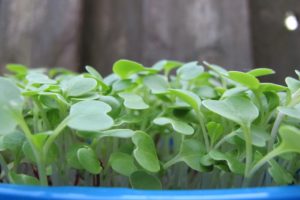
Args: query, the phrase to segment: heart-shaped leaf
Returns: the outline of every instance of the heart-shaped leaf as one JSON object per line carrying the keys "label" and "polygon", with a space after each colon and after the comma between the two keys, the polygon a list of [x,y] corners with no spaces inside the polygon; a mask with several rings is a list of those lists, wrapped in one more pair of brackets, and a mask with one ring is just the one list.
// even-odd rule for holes
{"label": "heart-shaped leaf", "polygon": [[10,172],[8,176],[11,182],[15,184],[26,185],[38,185],[40,184],[38,179],[34,177],[24,174],[19,174],[12,172]]}
{"label": "heart-shaped leaf", "polygon": [[293,152],[300,153],[300,147],[299,143],[300,139],[300,130],[297,128],[292,126],[286,125],[282,126],[281,126],[279,130],[279,134],[281,138],[281,142],[279,146],[275,148],[280,150],[280,153],[289,152]]}
{"label": "heart-shaped leaf", "polygon": [[139,189],[154,190],[158,190],[162,189],[162,186],[160,180],[156,177],[152,175],[145,171],[139,170],[140,171],[133,172],[130,176],[130,183],[133,189]]}
{"label": "heart-shaped leaf", "polygon": [[197,77],[204,72],[204,70],[203,66],[198,65],[198,62],[196,61],[192,62],[190,62],[183,65],[179,68],[178,67],[177,73],[176,71],[178,77],[183,80],[191,80]]}
{"label": "heart-shaped leaf", "polygon": [[154,143],[152,139],[149,135],[144,132],[138,130],[132,138],[132,140],[136,147],[134,151],[133,150],[133,154],[138,163],[145,169],[151,172],[157,172],[160,170],[160,166],[155,147]]}
{"label": "heart-shaped leaf", "polygon": [[228,74],[228,78],[241,84],[249,88],[250,89],[255,90],[259,88],[260,84],[259,80],[254,76],[250,74],[245,73],[237,71],[230,71]]}
{"label": "heart-shaped leaf", "polygon": [[0,135],[9,134],[7,133],[13,132],[17,125],[17,122],[15,114],[17,113],[21,113],[23,106],[24,99],[22,98],[21,93],[17,86],[11,81],[7,79],[0,77],[0,89],[1,93],[0,98]]}
{"label": "heart-shaped leaf", "polygon": [[123,79],[130,78],[130,76],[139,72],[146,70],[142,64],[132,61],[123,59],[114,63],[113,68],[113,72]]}
{"label": "heart-shaped leaf", "polygon": [[110,163],[113,170],[125,176],[128,176],[137,170],[137,167],[135,166],[133,157],[128,154],[120,152],[116,152],[110,155],[109,163]]}
{"label": "heart-shaped leaf", "polygon": [[293,107],[279,107],[278,110],[282,113],[290,117],[297,118],[295,119],[300,119],[300,104],[297,105]]}
{"label": "heart-shaped leaf", "polygon": [[119,96],[124,99],[124,106],[130,109],[141,110],[146,109],[150,108],[149,107],[144,101],[141,96],[140,96],[136,94],[124,93],[120,93]]}
{"label": "heart-shaped leaf", "polygon": [[113,119],[109,116],[107,114],[110,110],[111,112],[111,107],[107,104],[103,102],[94,100],[85,100],[87,101],[82,101],[75,104],[71,106],[70,113],[68,117],[67,124],[70,127],[77,130],[86,131],[98,131],[107,129],[113,126]]}
{"label": "heart-shaped leaf", "polygon": [[226,163],[231,171],[235,173],[242,174],[244,173],[245,169],[245,165],[234,157],[234,156],[229,154],[225,154],[221,152],[216,150],[213,150],[209,152],[209,156],[213,159],[217,161],[226,161]]}
{"label": "heart-shaped leaf", "polygon": [[275,71],[269,68],[258,68],[251,70],[246,73],[253,75],[252,76],[258,77],[267,75],[274,74],[275,72]]}
{"label": "heart-shaped leaf", "polygon": [[220,115],[241,125],[246,125],[248,126],[258,117],[259,113],[257,108],[248,98],[240,96],[233,96],[223,100],[207,100],[203,101],[203,104],[207,109]]}
{"label": "heart-shaped leaf", "polygon": [[91,78],[85,78],[81,76],[77,76],[72,78],[65,83],[65,91],[67,96],[74,97],[81,96],[91,91],[97,86],[97,82],[95,79]]}
{"label": "heart-shaped leaf", "polygon": [[300,87],[300,81],[296,79],[291,77],[287,77],[285,80],[286,83],[288,87],[291,91],[293,93],[297,91]]}
{"label": "heart-shaped leaf", "polygon": [[56,82],[56,81],[49,78],[48,76],[41,73],[36,73],[36,72],[34,73],[29,73],[26,77],[26,78],[29,82],[29,84],[55,84]]}
{"label": "heart-shaped leaf", "polygon": [[150,89],[153,94],[159,94],[166,93],[168,89],[169,86],[168,83],[163,76],[159,75],[151,75],[144,77],[144,84]]}
{"label": "heart-shaped leaf", "polygon": [[93,174],[99,174],[102,170],[102,168],[95,152],[89,147],[82,147],[77,150],[77,157],[79,162],[82,166],[84,169]]}
{"label": "heart-shaped leaf", "polygon": [[186,123],[187,122],[180,121],[173,119],[164,117],[161,117],[154,119],[153,123],[159,125],[164,125],[171,124],[172,128],[177,132],[186,135],[191,135],[195,132],[194,131],[193,127]]}
{"label": "heart-shaped leaf", "polygon": [[160,71],[164,69],[164,72],[167,76],[171,70],[176,68],[182,65],[183,63],[181,62],[169,60],[163,60],[159,61],[152,66],[152,68]]}
{"label": "heart-shaped leaf", "polygon": [[199,111],[201,102],[200,98],[194,93],[186,90],[178,89],[171,89],[169,90],[170,94],[171,94],[177,97],[191,106],[194,110]]}

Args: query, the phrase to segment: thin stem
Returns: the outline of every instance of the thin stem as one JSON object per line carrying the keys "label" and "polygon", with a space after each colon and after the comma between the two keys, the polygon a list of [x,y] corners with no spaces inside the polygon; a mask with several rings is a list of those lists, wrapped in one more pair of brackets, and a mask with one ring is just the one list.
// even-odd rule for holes
{"label": "thin stem", "polygon": [[218,149],[222,144],[230,138],[236,135],[236,131],[233,131],[231,132],[224,137],[220,140],[219,141],[214,147],[214,149]]}
{"label": "thin stem", "polygon": [[33,142],[33,136],[23,117],[18,115],[18,123],[21,128],[22,129],[29,144],[34,154],[37,164],[40,181],[41,185],[48,185],[46,170],[44,164],[43,158],[36,148],[36,147]]}
{"label": "thin stem", "polygon": [[44,146],[43,156],[45,156],[46,157],[51,146],[54,142],[55,140],[62,131],[66,126],[67,124],[68,118],[65,118],[56,128],[53,132],[49,137],[46,142]]}
{"label": "thin stem", "polygon": [[205,146],[208,153],[210,150],[209,140],[207,131],[206,130],[204,121],[202,115],[200,111],[197,111],[197,114],[201,128],[205,144]]}
{"label": "thin stem", "polygon": [[252,140],[251,131],[249,126],[242,126],[243,131],[245,139],[246,147],[246,165],[245,172],[244,176],[247,177],[248,177],[252,162]]}
{"label": "thin stem", "polygon": [[270,140],[268,144],[268,152],[270,152],[273,146],[276,139],[278,130],[281,123],[283,119],[284,115],[284,114],[279,112],[276,118],[271,131],[271,136]]}
{"label": "thin stem", "polygon": [[270,160],[275,157],[279,155],[280,154],[284,153],[285,152],[281,150],[280,146],[270,152],[266,155],[260,160],[256,163],[250,171],[249,173],[249,177],[252,177],[257,170]]}
{"label": "thin stem", "polygon": [[175,157],[174,157],[163,165],[163,168],[166,169],[173,165],[177,163],[179,158],[177,154]]}
{"label": "thin stem", "polygon": [[4,172],[6,177],[8,177],[9,171],[8,166],[7,168],[7,164],[4,158],[0,152],[0,160],[1,170],[2,168]]}

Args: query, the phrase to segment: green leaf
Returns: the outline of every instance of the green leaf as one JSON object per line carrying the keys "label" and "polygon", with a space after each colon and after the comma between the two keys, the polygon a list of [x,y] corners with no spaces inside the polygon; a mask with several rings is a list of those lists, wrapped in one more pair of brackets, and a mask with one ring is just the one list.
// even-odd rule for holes
{"label": "green leaf", "polygon": [[198,62],[197,61],[191,62],[190,62],[183,65],[176,71],[178,77],[183,80],[191,80],[198,77],[198,76],[204,72],[204,70],[203,66],[198,65]]}
{"label": "green leaf", "polygon": [[161,117],[154,119],[153,123],[158,125],[162,125],[171,124],[172,128],[177,132],[186,135],[191,135],[195,132],[194,131],[193,127],[186,123],[187,122],[180,121],[173,119],[164,117]]}
{"label": "green leaf", "polygon": [[246,125],[248,126],[258,117],[259,113],[257,107],[247,98],[240,96],[233,96],[224,100],[207,100],[203,101],[203,104],[207,109],[220,115],[241,125]]}
{"label": "green leaf", "polygon": [[11,171],[8,176],[10,180],[10,182],[15,183],[13,184],[28,185],[38,185],[40,184],[38,179],[34,177],[24,174],[18,174]]}
{"label": "green leaf", "polygon": [[138,169],[137,168],[134,163],[134,160],[132,156],[128,154],[120,152],[115,152],[110,155],[109,163],[110,163],[113,170],[125,176],[129,176]]}
{"label": "green leaf", "polygon": [[64,89],[66,93],[67,96],[74,97],[81,96],[93,90],[94,90],[97,85],[97,81],[95,79],[91,78],[85,78],[81,76],[76,76],[67,81]]}
{"label": "green leaf", "polygon": [[3,150],[9,150],[15,153],[15,154],[19,151],[21,150],[23,144],[26,140],[24,134],[21,132],[17,130],[16,130],[12,132],[6,135],[5,135],[1,138],[0,149]]}
{"label": "green leaf", "polygon": [[97,135],[102,138],[105,137],[110,137],[127,138],[131,138],[134,134],[135,132],[133,130],[129,129],[112,129],[108,130],[102,131]]}
{"label": "green leaf", "polygon": [[[251,132],[252,140],[252,144],[259,147],[265,147],[267,142],[270,138],[270,134],[262,127],[255,126],[251,126]],[[244,134],[241,128],[239,128],[236,132],[237,136],[244,140],[245,140],[244,135]]]}
{"label": "green leaf", "polygon": [[170,74],[168,73],[173,69],[177,68],[183,64],[184,63],[176,61],[168,60],[163,60],[159,61],[152,66],[152,68],[160,71],[164,69],[164,73],[166,74]]}
{"label": "green leaf", "polygon": [[293,107],[279,107],[278,110],[282,113],[290,117],[295,118],[299,120],[300,118],[300,104],[297,105]]}
{"label": "green leaf", "polygon": [[216,72],[220,75],[227,75],[228,73],[229,72],[225,69],[217,65],[209,63],[205,61],[203,63],[210,69]]}
{"label": "green leaf", "polygon": [[90,66],[86,66],[85,68],[87,72],[88,72],[92,75],[97,79],[99,80],[103,80],[103,78],[98,71],[94,68]]}
{"label": "green leaf", "polygon": [[15,115],[21,113],[23,106],[24,99],[22,97],[20,91],[16,85],[11,81],[7,79],[0,77],[0,89],[1,93],[0,98],[0,135],[9,134],[7,133],[13,132],[17,125],[17,120]]}
{"label": "green leaf", "polygon": [[77,155],[77,151],[84,146],[80,144],[76,144],[69,147],[69,148],[67,152],[67,162],[69,166],[79,170],[84,169],[79,160]]}
{"label": "green leaf", "polygon": [[[32,136],[32,141],[34,144],[38,152],[43,152],[43,148],[46,141],[49,136],[49,133],[39,133]],[[58,157],[59,153],[59,151],[56,145],[54,143],[50,148],[48,152],[47,157],[45,158],[47,166],[48,164],[52,164]],[[29,143],[27,141],[23,144],[22,149],[27,159],[31,161],[32,162],[36,163],[36,157]]]}
{"label": "green leaf", "polygon": [[224,130],[222,125],[216,122],[212,121],[206,124],[206,125],[209,137],[210,137],[210,140],[212,145],[221,138],[222,135]]}
{"label": "green leaf", "polygon": [[158,190],[162,189],[162,186],[160,180],[156,177],[144,171],[140,170],[135,172],[130,175],[130,183],[133,189],[139,189],[154,190]]}
{"label": "green leaf", "polygon": [[109,85],[108,87],[104,82],[103,78],[99,72],[97,70],[90,66],[86,66],[85,68],[88,73],[94,77],[101,86],[103,90],[107,90],[109,89]]}
{"label": "green leaf", "polygon": [[144,77],[144,84],[150,89],[153,94],[159,94],[166,93],[168,89],[169,86],[168,83],[163,76],[159,75],[151,75]]}
{"label": "green leaf", "polygon": [[17,74],[27,74],[28,70],[26,66],[25,65],[17,64],[7,64],[6,67],[9,71]]}
{"label": "green leaf", "polygon": [[31,72],[33,73],[29,73],[26,77],[26,78],[29,82],[29,84],[55,84],[56,82],[57,81],[50,79],[47,75],[41,74],[43,73]]}
{"label": "green leaf", "polygon": [[107,114],[110,110],[111,112],[111,107],[107,104],[103,102],[94,100],[85,100],[87,101],[82,101],[75,104],[71,106],[70,113],[68,117],[67,124],[69,127],[77,130],[86,131],[98,131],[108,129],[113,126],[113,119],[109,116]]}
{"label": "green leaf", "polygon": [[199,111],[201,102],[200,98],[194,93],[186,90],[178,89],[170,89],[169,92],[183,101],[190,105],[195,111]]}
{"label": "green leaf", "polygon": [[257,68],[252,70],[251,70],[247,72],[249,74],[253,76],[258,77],[267,75],[274,74],[275,72],[274,70],[267,68]]}
{"label": "green leaf", "polygon": [[268,170],[268,172],[272,177],[276,183],[280,185],[284,185],[291,184],[293,181],[293,176],[285,169],[279,165],[276,161],[272,160],[269,162],[271,166]]}
{"label": "green leaf", "polygon": [[144,132],[138,130],[132,138],[132,142],[134,143],[136,147],[133,152],[133,154],[138,163],[145,169],[151,172],[157,172],[160,170],[160,166],[155,147],[154,143],[152,139],[149,135]]}
{"label": "green leaf", "polygon": [[139,72],[144,71],[145,69],[143,65],[139,63],[133,61],[122,59],[114,63],[113,68],[113,72],[123,79],[130,78],[131,75],[136,74]]}
{"label": "green leaf", "polygon": [[203,99],[213,99],[217,97],[218,96],[216,92],[212,87],[208,86],[202,86],[200,87],[199,87],[193,90],[193,92],[197,94],[197,95]]}
{"label": "green leaf", "polygon": [[230,71],[228,74],[228,78],[241,84],[244,86],[248,87],[250,89],[255,90],[259,88],[260,84],[259,80],[254,76],[250,74],[245,73],[237,71]]}
{"label": "green leaf", "polygon": [[291,77],[287,77],[285,80],[286,83],[288,87],[291,91],[293,93],[297,91],[300,87],[300,81],[296,79]]}
{"label": "green leaf", "polygon": [[279,146],[275,149],[279,149],[280,151],[280,153],[289,152],[293,152],[300,153],[300,147],[299,143],[300,139],[300,131],[298,128],[288,125],[284,125],[279,128],[279,134],[281,138],[281,142]]}
{"label": "green leaf", "polygon": [[141,96],[140,96],[136,94],[124,93],[120,93],[119,96],[124,99],[124,105],[126,108],[138,110],[148,109],[149,107],[144,101]]}
{"label": "green leaf", "polygon": [[184,162],[190,167],[195,170],[200,171],[204,171],[208,170],[203,166],[201,162],[204,155],[205,150],[206,152],[204,145],[200,142],[194,139],[187,139],[182,142],[179,154],[178,155],[178,161],[182,161]]}
{"label": "green leaf", "polygon": [[263,92],[270,91],[277,92],[286,91],[287,89],[287,87],[284,87],[284,86],[272,83],[260,83],[260,85],[259,90]]}
{"label": "green leaf", "polygon": [[209,152],[209,156],[213,159],[217,161],[225,161],[231,171],[238,174],[243,174],[245,169],[245,165],[234,157],[234,156],[229,154],[225,154],[216,150],[213,150]]}
{"label": "green leaf", "polygon": [[79,162],[82,166],[84,169],[93,174],[99,174],[102,170],[102,168],[95,152],[89,147],[82,147],[77,150],[77,157]]}

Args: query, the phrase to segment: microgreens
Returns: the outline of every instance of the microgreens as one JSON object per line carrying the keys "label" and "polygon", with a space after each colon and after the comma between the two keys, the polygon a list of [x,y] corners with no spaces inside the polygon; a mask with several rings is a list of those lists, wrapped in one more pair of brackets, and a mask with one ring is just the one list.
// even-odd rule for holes
{"label": "microgreens", "polygon": [[119,60],[113,66],[113,73],[105,78],[91,66],[86,67],[87,72],[80,74],[61,69],[30,69],[23,65],[11,64],[7,65],[7,69],[10,73],[0,78],[0,163],[1,167],[0,180],[7,183],[43,185],[66,185],[128,187],[143,189],[179,189],[228,188],[244,186],[263,186],[299,183],[300,155],[300,79],[286,77],[286,86],[270,83],[264,83],[259,80],[260,76],[270,75],[276,72],[267,68],[258,68],[247,72],[229,71],[219,66],[204,62],[203,65],[195,61],[186,63],[164,60],[157,62],[151,67],[146,67],[139,63],[128,60]]}

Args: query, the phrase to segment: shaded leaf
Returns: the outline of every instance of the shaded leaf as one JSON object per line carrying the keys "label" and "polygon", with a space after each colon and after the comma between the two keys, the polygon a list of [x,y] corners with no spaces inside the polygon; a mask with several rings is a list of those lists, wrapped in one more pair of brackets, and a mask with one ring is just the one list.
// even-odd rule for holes
{"label": "shaded leaf", "polygon": [[158,190],[162,189],[162,186],[160,180],[156,177],[144,171],[140,170],[135,172],[130,175],[130,183],[133,189],[139,189],[154,190]]}
{"label": "shaded leaf", "polygon": [[128,154],[120,152],[115,152],[110,155],[109,163],[110,163],[113,170],[125,176],[130,176],[133,172],[137,170],[137,167],[135,166],[133,157]]}
{"label": "shaded leaf", "polygon": [[159,171],[160,167],[159,161],[157,156],[155,147],[154,143],[152,139],[149,135],[144,132],[138,130],[132,138],[132,141],[135,145],[135,150],[134,148],[133,154],[138,163],[145,169],[151,172],[155,172]]}
{"label": "shaded leaf", "polygon": [[177,132],[186,135],[191,135],[195,132],[194,131],[193,127],[186,123],[187,122],[180,121],[173,119],[164,117],[161,117],[154,119],[153,123],[159,125],[164,125],[171,124],[172,128]]}
{"label": "shaded leaf", "polygon": [[102,168],[95,152],[89,147],[82,147],[77,150],[77,157],[79,162],[84,169],[93,174],[99,174],[102,170]]}
{"label": "shaded leaf", "polygon": [[163,76],[159,75],[151,75],[144,77],[144,84],[150,89],[153,94],[157,94],[166,93],[168,89],[169,86],[168,83]]}

